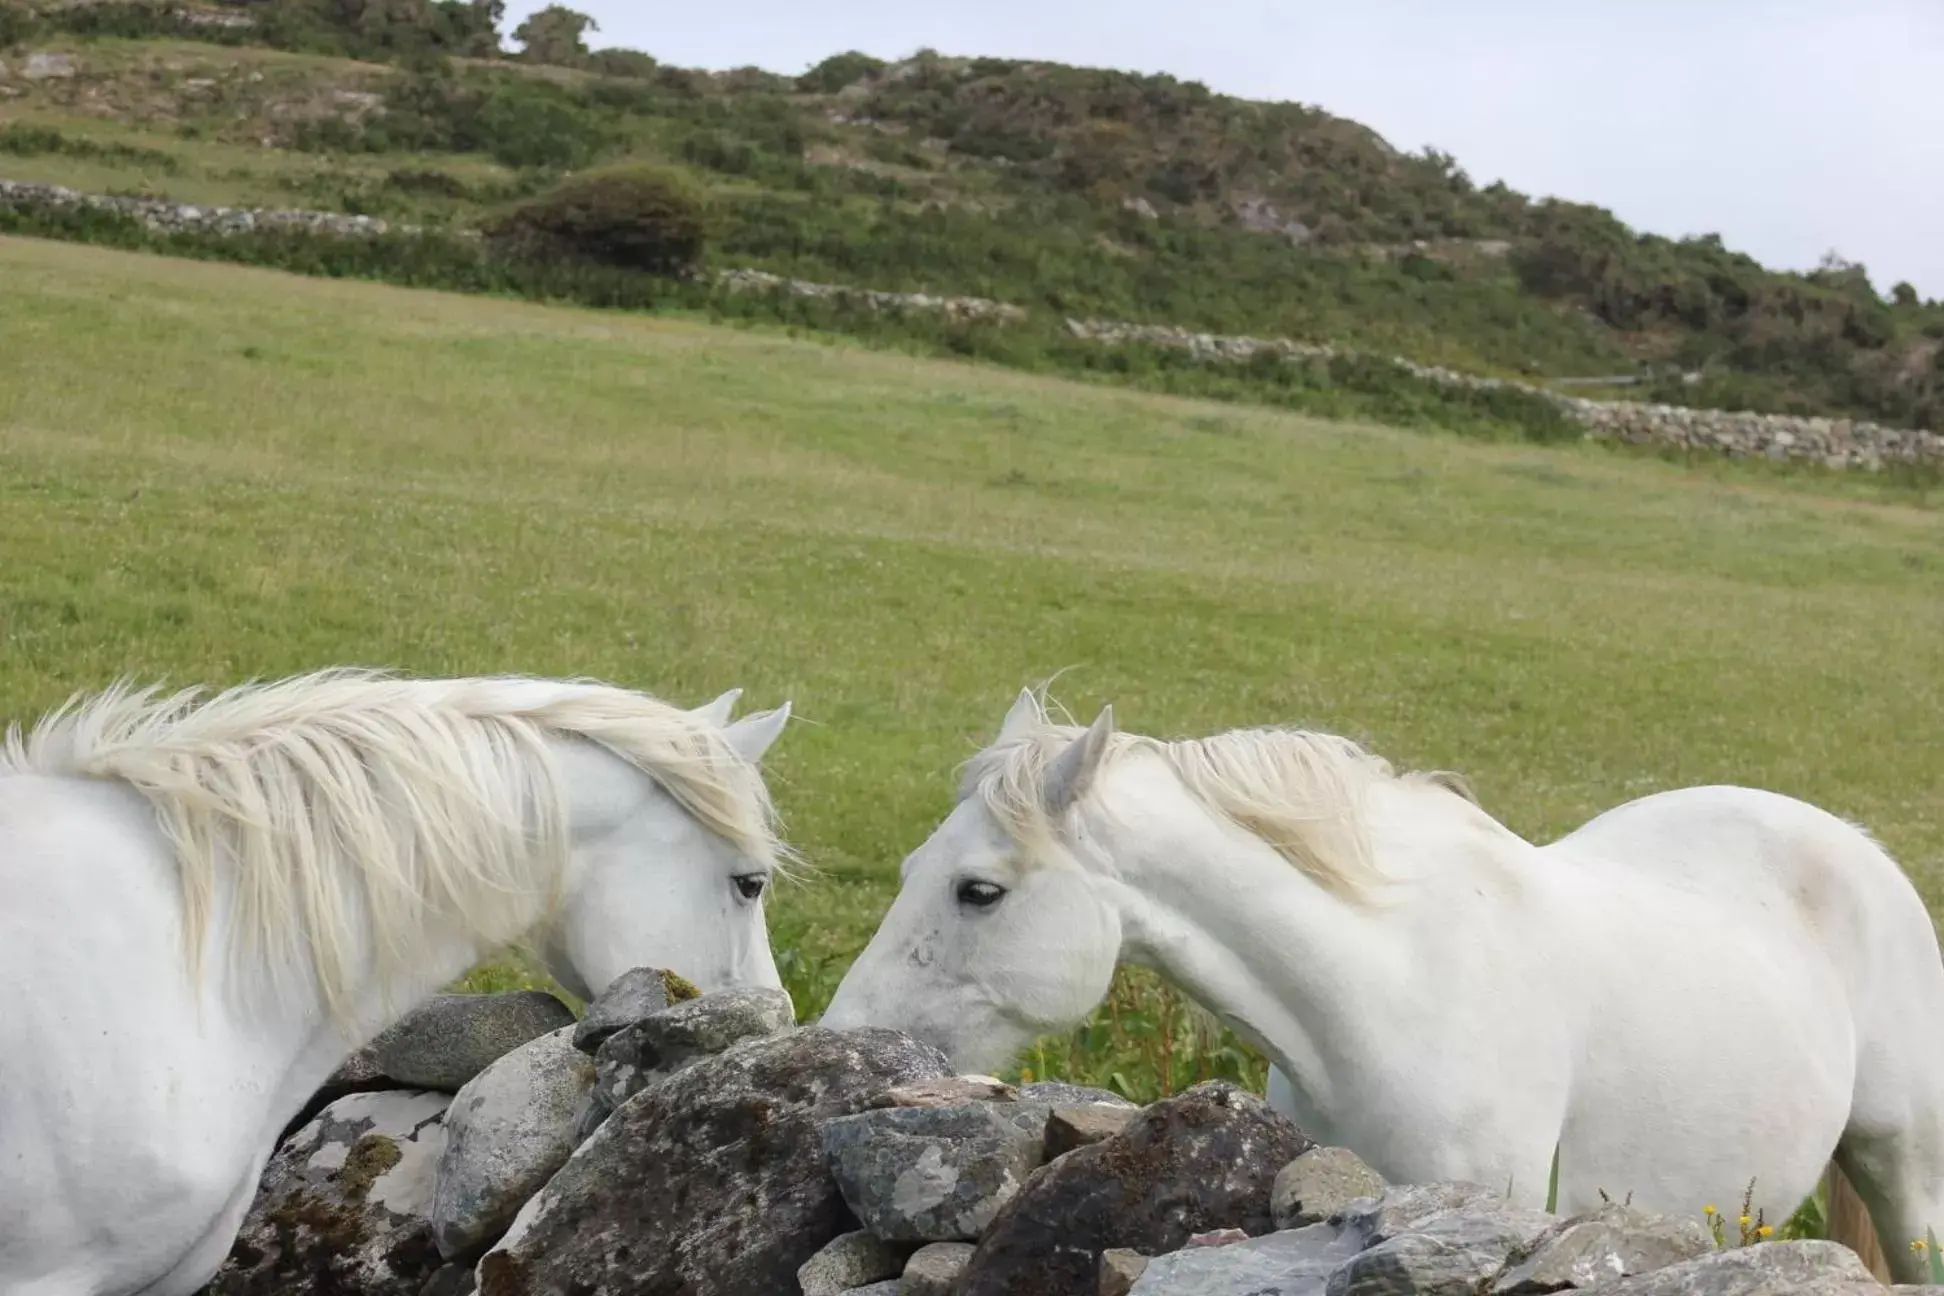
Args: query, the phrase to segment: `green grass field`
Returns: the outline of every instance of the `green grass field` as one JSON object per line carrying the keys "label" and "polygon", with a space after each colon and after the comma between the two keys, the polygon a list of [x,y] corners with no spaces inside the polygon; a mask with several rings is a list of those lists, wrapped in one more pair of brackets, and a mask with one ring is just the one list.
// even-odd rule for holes
{"label": "green grass field", "polygon": [[[1812,799],[1879,832],[1938,913],[1944,876],[1944,514],[1877,486],[1724,466],[1686,466],[1593,445],[1544,449],[1337,424],[665,319],[554,309],[18,240],[0,240],[0,719],[21,719],[121,674],[216,684],[346,662],[438,673],[506,671],[600,676],[692,705],[739,684],[750,708],[792,699],[801,718],[777,748],[771,774],[790,834],[818,872],[772,901],[773,941],[802,1015],[817,1013],[893,891],[896,865],[947,809],[954,767],[989,735],[1018,688],[1062,671],[1054,695],[1084,718],[1110,699],[1123,726],[1169,736],[1264,722],[1298,722],[1360,737],[1401,765],[1461,769],[1511,828],[1543,841],[1620,800],[1705,780],[1756,784]],[[1096,1023],[1024,1060],[1034,1071],[1116,1083],[1140,1098],[1214,1072],[1260,1081],[1260,1065],[1227,1047],[1197,1047],[1185,1016],[1148,981],[1129,977]],[[472,979],[489,986],[523,975],[505,964]]]}

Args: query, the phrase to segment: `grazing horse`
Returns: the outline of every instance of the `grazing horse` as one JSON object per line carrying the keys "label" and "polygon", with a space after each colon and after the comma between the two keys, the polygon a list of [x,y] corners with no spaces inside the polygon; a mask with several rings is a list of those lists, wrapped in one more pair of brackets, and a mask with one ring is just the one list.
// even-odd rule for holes
{"label": "grazing horse", "polygon": [[672,966],[704,987],[780,984],[768,946],[762,896],[785,855],[757,762],[788,721],[788,706],[726,724],[734,692],[691,712],[616,686],[525,678],[406,680],[371,671],[332,670],[205,696],[116,686],[7,733],[0,774],[0,1290],[16,1296],[187,1296],[205,1285],[228,1252],[280,1130],[350,1052],[488,954],[529,938],[570,991],[589,997],[635,965]]}
{"label": "grazing horse", "polygon": [[[1899,1281],[1918,1282],[1922,1265],[1908,1244],[1944,1222],[1944,972],[1927,909],[1895,862],[1862,831],[1798,799],[1736,787],[1697,787],[1650,796],[1616,807],[1541,849],[1481,810],[1455,775],[1404,773],[1341,737],[1287,729],[1242,729],[1173,743],[1114,731],[1110,707],[1088,728],[1052,723],[1032,693],[1021,694],[995,742],[968,762],[956,807],[903,864],[900,892],[820,1019],[826,1027],[898,1027],[941,1048],[961,1071],[992,1071],[1039,1034],[1074,1027],[1104,998],[1119,960],[1154,967],[1271,1060],[1273,1101],[1317,1140],[1350,1148],[1392,1181],[1474,1180],[1541,1207],[1557,1150],[1559,1209],[1571,1213],[1630,1196],[1637,1207],[1697,1219],[1708,1203],[1734,1213],[1753,1180],[1754,1204],[1775,1224],[1794,1212],[1832,1161],[1860,1197]],[[1831,1219],[1854,1230],[1864,1212],[1836,1210]],[[1872,1238],[1837,1238],[1868,1256]]]}

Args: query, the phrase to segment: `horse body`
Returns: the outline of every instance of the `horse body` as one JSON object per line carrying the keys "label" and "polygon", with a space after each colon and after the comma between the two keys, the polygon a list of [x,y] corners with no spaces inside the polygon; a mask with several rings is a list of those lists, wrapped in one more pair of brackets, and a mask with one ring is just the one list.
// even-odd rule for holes
{"label": "horse body", "polygon": [[[1739,1205],[1751,1181],[1771,1223],[1808,1195],[1844,1128],[1857,1075],[1857,1010],[1848,973],[1872,957],[1852,910],[1907,884],[1896,871],[1846,879],[1804,877],[1880,854],[1855,832],[1799,802],[1742,789],[1704,788],[1659,795],[1619,808],[1546,848],[1531,848],[1510,835],[1487,856],[1437,858],[1432,842],[1415,843],[1408,861],[1427,875],[1410,899],[1371,923],[1414,955],[1415,974],[1397,984],[1395,1002],[1361,984],[1342,1010],[1376,1021],[1382,1039],[1355,1060],[1354,1098],[1323,1112],[1305,1101],[1280,1065],[1272,1076],[1270,1100],[1321,1138],[1353,1147],[1393,1179],[1461,1178],[1505,1188],[1526,1204],[1543,1205],[1554,1147],[1559,1148],[1559,1207],[1572,1211],[1598,1206],[1602,1194],[1678,1215]],[[1471,807],[1416,805],[1417,830],[1463,840]],[[1830,908],[1806,915],[1799,898],[1810,885]],[[1390,1110],[1367,1099],[1399,1084],[1406,1090]],[[1395,794],[1423,800],[1445,795],[1428,789]]]}
{"label": "horse body", "polygon": [[[130,778],[59,770],[62,759],[30,759],[16,736],[0,776],[0,983],[14,990],[0,1034],[0,1290],[27,1296],[189,1296],[207,1282],[228,1252],[280,1130],[351,1051],[503,943],[535,934],[556,954],[555,974],[580,993],[594,993],[629,966],[679,966],[702,985],[779,984],[749,880],[770,876],[772,842],[725,840],[684,809],[714,788],[761,796],[752,765],[780,729],[782,712],[721,728],[712,709],[690,714],[622,691],[517,680],[455,700],[430,682],[382,696],[339,695],[320,705],[339,732],[360,735],[356,761],[339,762],[311,719],[263,724],[189,762],[178,748],[161,764],[187,782],[171,795],[135,757],[167,747],[167,733],[121,736]],[[577,706],[662,735],[593,742],[563,724]],[[185,820],[165,813],[207,803],[226,813],[203,858],[184,853]],[[392,871],[340,849],[349,840],[391,857]],[[652,770],[646,757],[658,742],[686,752]],[[312,774],[294,798],[277,790],[295,768]],[[497,876],[484,872],[496,832],[506,853]],[[463,738],[441,756],[433,732],[442,725]],[[287,890],[261,872],[279,866],[302,880]],[[427,773],[444,759],[455,780],[448,786]],[[738,806],[762,832],[761,805]],[[533,741],[513,741],[494,713]],[[292,819],[294,804],[310,807],[311,823]],[[278,767],[265,751],[299,754]],[[547,852],[550,820],[563,838]],[[357,802],[375,821],[348,815]]]}
{"label": "horse body", "polygon": [[[1801,800],[1745,788],[1705,787],[1657,794],[1614,808],[1542,850],[1550,862],[1625,877],[1643,892],[1670,897],[1661,908],[1702,917],[1693,943],[1715,952],[1713,982],[1684,1001],[1709,1011],[1678,1038],[1700,1040],[1702,1069],[1760,1044],[1791,1047],[1796,1058],[1763,1074],[1755,1061],[1746,1064],[1742,1110],[1720,1118],[1738,1134],[1737,1145],[1771,1149],[1793,1136],[1813,1149],[1833,1149],[1832,1222],[1838,1225],[1852,1184],[1869,1214],[1842,1237],[1878,1268],[1916,1282],[1923,1266],[1906,1246],[1944,1219],[1944,1044],[1932,1024],[1944,1019],[1944,973],[1936,931],[1916,890],[1894,860],[1862,830]],[[1638,1011],[1673,1002],[1672,992],[1633,998]],[[1770,1200],[1800,1181],[1770,1177]],[[1787,1197],[1768,1212],[1772,1222],[1792,1206]],[[1769,1006],[1763,1019],[1748,1016],[1751,1002]],[[1834,1128],[1833,1136],[1811,1136],[1808,1130]]]}
{"label": "horse body", "polygon": [[1901,1245],[1944,1217],[1944,1139],[1939,1138],[1944,1062],[1924,1025],[1944,1019],[1944,974],[1927,914],[1897,866],[1860,831],[1799,800],[1738,788],[1692,788],[1621,805],[1544,848],[1525,842],[1437,777],[1403,776],[1339,739],[1282,731],[1244,731],[1171,745],[1113,732],[1108,712],[1089,730],[1052,725],[1025,694],[992,747],[974,759],[958,806],[907,862],[899,898],[833,998],[824,1024],[913,1026],[963,1067],[989,1068],[1037,1034],[1076,1025],[1104,994],[1115,958],[1154,966],[1272,1060],[1270,1099],[1320,1141],[1349,1147],[1394,1181],[1471,1180],[1542,1206],[1556,1147],[1561,1210],[1594,1208],[1602,1196],[1693,1219],[1709,1204],[1734,1215],[1753,1179],[1754,1205],[1777,1225],[1810,1193],[1833,1154],[1867,1202],[1900,1277],[1915,1278],[1915,1258]]}
{"label": "horse body", "polygon": [[[0,983],[17,988],[8,1011],[9,1046],[0,1053],[0,1136],[7,1190],[0,1194],[0,1269],[9,1289],[49,1295],[143,1290],[169,1272],[219,1220],[242,1182],[253,1181],[278,1130],[273,1112],[294,1113],[305,1097],[280,1094],[289,1060],[303,1048],[301,1024],[257,1034],[182,979],[157,974],[179,960],[173,858],[145,819],[148,808],[126,787],[25,776],[0,779],[0,881],[10,920],[0,948]],[[58,913],[86,921],[49,922]]]}

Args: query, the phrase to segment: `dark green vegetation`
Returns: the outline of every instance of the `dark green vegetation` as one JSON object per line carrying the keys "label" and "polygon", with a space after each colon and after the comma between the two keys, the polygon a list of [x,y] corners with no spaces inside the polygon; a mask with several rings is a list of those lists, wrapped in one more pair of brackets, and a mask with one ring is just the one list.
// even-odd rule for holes
{"label": "dark green vegetation", "polygon": [[[473,225],[550,187],[564,172],[625,159],[686,166],[709,191],[715,217],[705,261],[840,283],[993,297],[1033,308],[1037,335],[1020,340],[954,337],[954,350],[1012,361],[1050,362],[1063,316],[1096,316],[1328,342],[1503,376],[1640,375],[1646,382],[1617,392],[1697,405],[1866,416],[1897,424],[1944,425],[1944,310],[1901,285],[1884,300],[1861,268],[1836,262],[1808,275],[1771,272],[1709,237],[1677,241],[1632,232],[1604,210],[1475,184],[1449,155],[1398,153],[1365,128],[1306,105],[1242,102],[1174,78],[922,53],[896,66],[842,53],[795,79],[749,68],[717,75],[662,65],[643,53],[585,50],[586,22],[556,7],[520,26],[521,55],[497,53],[498,5],[414,0],[282,0],[202,10],[119,2],[35,12],[1,0],[0,43],[74,53],[77,75],[35,83],[0,111],[66,142],[29,152],[0,142],[6,174],[221,200],[319,206],[439,225]],[[1320,412],[1477,423],[1441,396],[1337,372],[1174,378],[1167,384],[1289,401]],[[1096,357],[1080,363],[1155,373],[1166,360]],[[1488,422],[1543,436],[1530,410]],[[921,345],[968,331],[912,324]],[[111,144],[168,159],[75,153]],[[668,290],[606,291],[608,305]]]}

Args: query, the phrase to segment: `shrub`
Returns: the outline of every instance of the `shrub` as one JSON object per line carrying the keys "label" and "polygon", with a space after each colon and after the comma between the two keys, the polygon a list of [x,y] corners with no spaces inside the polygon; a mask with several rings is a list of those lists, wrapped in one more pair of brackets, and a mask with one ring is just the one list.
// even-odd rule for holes
{"label": "shrub", "polygon": [[462,180],[446,172],[428,169],[394,169],[386,176],[385,185],[403,194],[462,200],[473,197],[472,189]]}
{"label": "shrub", "polygon": [[640,51],[618,48],[606,48],[589,53],[583,63],[587,69],[605,76],[649,79],[655,75],[660,65],[654,57]]}
{"label": "shrub", "polygon": [[583,173],[487,222],[485,233],[497,252],[513,259],[591,264],[683,276],[699,264],[709,233],[711,214],[705,193],[684,173],[667,168],[625,164]]}
{"label": "shrub", "polygon": [[0,0],[0,49],[6,49],[25,42],[38,30],[38,24],[34,16],[23,8]]}
{"label": "shrub", "polygon": [[176,174],[180,168],[177,159],[169,153],[151,148],[115,143],[101,143],[83,138],[71,138],[55,128],[31,126],[23,123],[10,123],[0,126],[0,152],[20,156],[56,154],[124,162],[151,168],[167,174]]}
{"label": "shrub", "polygon": [[885,66],[884,61],[858,51],[849,51],[828,57],[797,79],[797,89],[809,93],[835,93],[858,81],[882,71]]}
{"label": "shrub", "polygon": [[541,85],[508,81],[496,86],[480,107],[475,123],[480,143],[494,159],[510,167],[546,167],[569,168],[583,165],[610,145],[609,133],[585,110]]}

